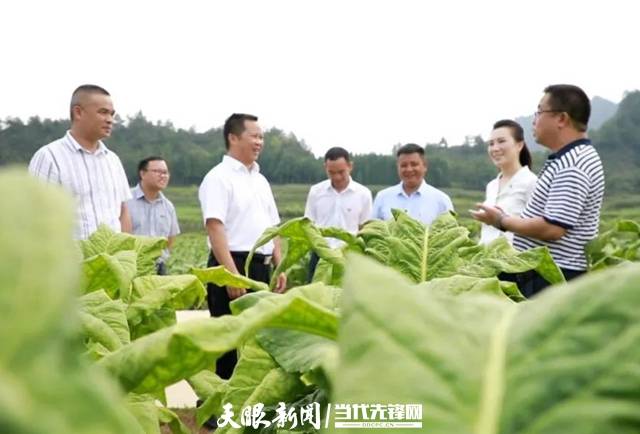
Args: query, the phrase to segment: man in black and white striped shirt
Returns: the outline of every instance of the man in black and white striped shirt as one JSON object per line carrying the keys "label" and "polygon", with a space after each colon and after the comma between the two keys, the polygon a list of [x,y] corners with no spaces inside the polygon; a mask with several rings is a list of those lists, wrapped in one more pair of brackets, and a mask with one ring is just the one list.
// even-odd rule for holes
{"label": "man in black and white striped shirt", "polygon": [[[520,216],[508,216],[498,208],[482,205],[477,206],[482,210],[473,213],[474,217],[484,222],[515,233],[514,248],[524,250],[539,246],[547,246],[554,260],[561,269],[567,281],[585,272],[587,268],[585,245],[598,235],[599,220],[605,185],[603,168],[599,155],[586,135],[590,109],[589,99],[582,89],[572,85],[552,85],[545,89],[534,118],[534,134],[536,141],[552,151],[539,174],[539,178],[531,198]],[[525,296],[531,296],[549,285],[536,272],[527,272],[515,277],[518,285]]]}
{"label": "man in black and white striped shirt", "polygon": [[37,177],[62,186],[74,196],[77,206],[77,219],[74,237],[78,239],[87,239],[101,224],[105,224],[115,231],[131,232],[131,222],[125,202],[132,197],[126,175],[119,157],[107,148],[101,140],[111,134],[114,112],[113,106],[109,93],[103,88],[93,85],[82,85],[73,92],[70,106],[71,128],[64,137],[40,148],[33,156],[29,165],[29,172]]}

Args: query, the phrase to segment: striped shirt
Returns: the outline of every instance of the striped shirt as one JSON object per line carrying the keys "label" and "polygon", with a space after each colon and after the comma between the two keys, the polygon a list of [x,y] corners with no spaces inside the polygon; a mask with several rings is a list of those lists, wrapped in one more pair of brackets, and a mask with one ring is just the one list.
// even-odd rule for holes
{"label": "striped shirt", "polygon": [[90,153],[79,144],[68,131],[64,137],[40,148],[31,159],[28,170],[32,175],[63,187],[73,195],[76,201],[76,227],[74,233],[75,239],[86,239],[103,223],[116,232],[121,232],[120,217],[122,203],[132,197],[126,175],[119,157],[101,142],[94,153]]}
{"label": "striped shirt", "polygon": [[518,235],[514,236],[514,247],[520,251],[539,246],[547,246],[554,260],[559,267],[571,270],[587,270],[587,263],[584,249],[587,243],[598,235],[599,220],[605,185],[603,168],[599,155],[588,139],[581,139],[570,143],[556,153],[549,156],[539,175],[535,190],[521,215],[522,218],[542,217],[548,222],[566,229],[566,234],[557,241],[543,241]]}

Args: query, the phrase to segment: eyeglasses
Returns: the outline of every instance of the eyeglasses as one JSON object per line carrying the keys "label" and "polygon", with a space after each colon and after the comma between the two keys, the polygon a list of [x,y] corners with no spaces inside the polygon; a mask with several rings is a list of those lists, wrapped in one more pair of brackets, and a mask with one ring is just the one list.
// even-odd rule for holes
{"label": "eyeglasses", "polygon": [[166,170],[156,169],[148,169],[145,171],[149,171],[158,175],[163,176],[170,176],[170,172]]}
{"label": "eyeglasses", "polygon": [[560,110],[538,110],[534,112],[534,117],[537,118],[543,113],[561,113],[564,111]]}

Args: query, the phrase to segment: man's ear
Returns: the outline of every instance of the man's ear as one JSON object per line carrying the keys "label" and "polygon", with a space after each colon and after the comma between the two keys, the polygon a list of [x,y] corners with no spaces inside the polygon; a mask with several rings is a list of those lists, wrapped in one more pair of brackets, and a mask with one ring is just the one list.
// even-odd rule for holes
{"label": "man's ear", "polygon": [[73,118],[74,120],[78,118],[82,113],[82,107],[78,104],[77,104],[72,107]]}

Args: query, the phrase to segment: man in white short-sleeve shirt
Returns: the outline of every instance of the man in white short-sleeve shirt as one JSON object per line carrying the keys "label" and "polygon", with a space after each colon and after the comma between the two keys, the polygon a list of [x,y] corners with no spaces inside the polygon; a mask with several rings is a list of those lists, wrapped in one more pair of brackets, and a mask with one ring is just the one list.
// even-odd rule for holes
{"label": "man in white short-sleeve shirt", "polygon": [[[362,224],[371,218],[372,200],[372,195],[369,189],[355,181],[350,176],[353,166],[348,151],[340,147],[333,147],[326,152],[324,159],[324,166],[328,179],[312,186],[309,191],[306,203],[305,214],[317,227],[335,227],[343,229],[355,235]],[[327,238],[329,245],[334,248],[339,247],[343,242],[333,238]],[[310,271],[310,277],[312,276],[318,259],[314,253],[311,258]]]}
{"label": "man in white short-sleeve shirt", "polygon": [[121,162],[117,155],[106,147],[101,139],[109,137],[112,130],[114,111],[110,95],[105,89],[95,85],[82,85],[73,92],[70,106],[71,128],[64,137],[40,148],[31,159],[28,170],[31,174],[48,182],[60,185],[72,194],[76,201],[76,227],[74,233],[75,239],[87,239],[101,224],[105,224],[115,231],[131,232],[131,223],[128,211],[125,203],[131,196],[127,178]]}
{"label": "man in white short-sleeve shirt", "polygon": [[[207,173],[199,187],[199,197],[204,221],[208,234],[208,241],[211,249],[208,266],[224,265],[229,271],[239,274],[243,274],[248,253],[265,230],[279,223],[279,217],[275,201],[270,186],[265,177],[261,174],[257,159],[263,147],[263,133],[255,116],[246,114],[233,114],[226,120],[223,130],[227,152],[222,161]],[[278,264],[280,260],[280,250],[278,239],[259,248],[249,266],[249,278],[269,283],[270,278],[270,263]],[[209,309],[212,316],[216,317],[230,313],[229,302],[245,294],[245,289],[229,286],[225,287],[209,284],[207,289]],[[217,361],[216,373],[223,378],[229,378],[236,363],[235,351],[225,355]],[[286,275],[282,272],[277,278],[274,292],[284,292],[286,285]]]}

